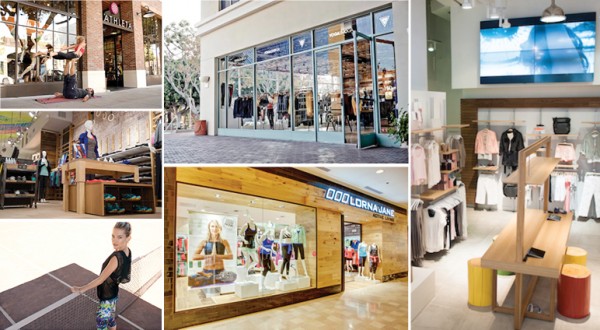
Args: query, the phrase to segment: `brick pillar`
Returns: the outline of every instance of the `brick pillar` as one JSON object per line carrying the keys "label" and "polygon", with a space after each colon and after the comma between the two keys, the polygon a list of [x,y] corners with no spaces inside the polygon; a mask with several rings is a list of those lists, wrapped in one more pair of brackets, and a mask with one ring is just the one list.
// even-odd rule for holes
{"label": "brick pillar", "polygon": [[104,65],[103,36],[103,28],[102,5],[102,1],[81,1],[81,33],[86,39],[87,44],[85,53],[82,58],[82,85],[84,88],[91,87],[97,92],[102,92],[106,91],[106,87]]}
{"label": "brick pillar", "polygon": [[146,87],[146,75],[144,63],[144,55],[143,32],[141,10],[141,1],[121,1],[121,18],[132,23],[133,32],[129,32],[123,31],[122,35],[124,82],[125,87]]}

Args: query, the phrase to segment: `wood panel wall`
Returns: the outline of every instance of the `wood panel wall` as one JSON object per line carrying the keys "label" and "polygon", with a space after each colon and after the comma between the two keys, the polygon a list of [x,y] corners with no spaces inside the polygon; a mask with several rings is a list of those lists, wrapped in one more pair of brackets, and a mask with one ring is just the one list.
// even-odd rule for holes
{"label": "wood panel wall", "polygon": [[467,204],[472,207],[475,203],[477,178],[477,173],[471,169],[476,165],[476,158],[474,154],[474,147],[476,135],[478,130],[477,124],[471,121],[478,119],[478,108],[484,108],[492,110],[506,108],[576,108],[596,108],[600,107],[600,97],[589,97],[585,98],[517,98],[495,99],[461,99],[461,122],[471,124],[470,126],[461,130],[465,143],[465,148],[467,157],[461,179],[465,183],[466,189]]}
{"label": "wood panel wall", "polygon": [[340,213],[323,209],[317,209],[317,256],[318,260],[317,265],[318,270],[317,275],[317,288],[322,288],[337,285],[341,285],[342,280],[342,222]]}

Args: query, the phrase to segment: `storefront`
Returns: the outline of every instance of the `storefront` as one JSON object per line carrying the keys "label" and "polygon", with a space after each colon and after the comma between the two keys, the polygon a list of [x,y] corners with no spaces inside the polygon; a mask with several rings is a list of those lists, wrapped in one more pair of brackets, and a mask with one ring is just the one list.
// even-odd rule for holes
{"label": "storefront", "polygon": [[162,192],[161,131],[156,129],[161,126],[162,114],[148,111],[116,112],[32,112],[4,112],[0,113],[2,146],[0,161],[0,212],[3,218],[74,218],[106,216],[120,216],[150,218],[158,218],[161,214]]}
{"label": "storefront", "polygon": [[75,37],[82,34],[87,41],[86,51],[79,63],[78,78],[80,86],[92,87],[97,92],[105,91],[107,87],[144,87],[151,84],[159,84],[162,80],[162,55],[160,46],[162,39],[161,1],[137,2],[121,1],[3,1],[1,7],[0,40],[0,75],[2,79],[1,92],[2,97],[14,97],[34,95],[52,94],[62,88],[64,60],[56,60],[46,56],[49,50],[60,51],[62,47],[75,44]]}
{"label": "storefront", "polygon": [[[407,103],[408,55],[406,51],[407,2],[372,2],[348,6],[333,2],[311,4],[309,19],[292,23],[283,21],[283,17],[292,13],[306,11],[305,4],[292,2],[263,4],[259,9],[242,2],[234,4],[221,12],[220,17],[198,24],[202,45],[202,70],[205,83],[201,99],[202,105],[216,110],[200,114],[209,122],[209,134],[217,135],[355,144],[361,148],[377,145],[394,146],[393,140],[388,135],[388,130]],[[203,4],[203,16],[209,18],[218,12],[217,2]],[[242,27],[258,26],[251,32]],[[227,37],[228,43],[214,43]]]}
{"label": "storefront", "polygon": [[372,247],[369,251],[375,263],[365,274],[373,277],[373,284],[407,276],[407,223],[406,210],[313,175],[301,169],[263,168],[165,168],[165,193],[166,197],[165,226],[168,241],[165,245],[165,328],[169,329],[209,322],[282,306],[345,291],[343,251],[346,242],[357,238],[344,233],[344,220],[362,225],[362,239]]}

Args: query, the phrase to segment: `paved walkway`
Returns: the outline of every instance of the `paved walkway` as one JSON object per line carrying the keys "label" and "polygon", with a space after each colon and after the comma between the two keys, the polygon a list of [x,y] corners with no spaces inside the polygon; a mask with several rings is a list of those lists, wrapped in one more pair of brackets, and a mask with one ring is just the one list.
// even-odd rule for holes
{"label": "paved walkway", "polygon": [[27,97],[11,98],[3,98],[0,102],[0,109],[162,109],[162,85],[156,85],[143,88],[134,88],[96,94],[102,98],[93,98],[86,102],[76,101],[72,101],[48,104],[42,104],[35,101],[35,99],[49,97],[53,95],[44,95]]}
{"label": "paved walkway", "polygon": [[399,148],[376,148],[360,150],[354,145],[345,145],[308,142],[299,142],[219,136],[196,136],[190,132],[165,134],[164,143],[164,163],[169,164],[215,164],[219,163],[232,164],[309,164],[328,163],[345,164],[349,163],[362,164],[385,163],[408,163],[408,150]]}

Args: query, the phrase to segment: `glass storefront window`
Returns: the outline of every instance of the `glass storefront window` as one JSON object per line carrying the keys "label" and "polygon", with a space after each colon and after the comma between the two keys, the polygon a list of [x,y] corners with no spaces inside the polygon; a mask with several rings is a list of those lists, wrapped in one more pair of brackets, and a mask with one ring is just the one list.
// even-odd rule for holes
{"label": "glass storefront window", "polygon": [[230,107],[225,105],[230,103],[233,90],[233,86],[226,84],[226,72],[218,72],[219,96],[218,100],[219,104],[218,106],[219,110],[219,128],[227,128],[227,109]]}
{"label": "glass storefront window", "polygon": [[253,96],[254,90],[254,75],[252,66],[244,67],[227,71],[228,79],[228,89],[231,96],[231,100],[229,103],[229,110],[227,114],[227,128],[235,128],[254,129],[254,117],[255,105]]}
{"label": "glass storefront window", "polygon": [[375,41],[378,60],[377,71],[377,85],[379,97],[380,125],[380,133],[387,133],[392,121],[392,117],[398,116],[396,109],[397,105],[396,78],[395,55],[395,44],[393,34],[377,37]]}
{"label": "glass storefront window", "polygon": [[288,57],[276,60],[270,61],[257,64],[257,80],[257,92],[259,112],[257,127],[258,129],[287,130],[291,129],[290,114],[290,89],[291,77]]}
{"label": "glass storefront window", "polygon": [[312,49],[312,41],[311,32],[307,32],[293,37],[292,39],[293,45],[293,50],[295,53],[307,50]]}
{"label": "glass storefront window", "polygon": [[[46,55],[50,48],[57,50],[69,43],[74,44],[78,21],[75,17],[66,16],[67,11],[76,12],[78,7],[74,1],[31,1],[37,5],[44,6],[44,10],[25,3],[19,3],[12,1],[2,1],[0,5],[0,13],[2,21],[0,25],[2,40],[0,51],[0,64],[2,68],[2,84],[41,82],[46,82],[62,80],[64,61],[50,59]],[[16,34],[17,38],[13,39]]]}
{"label": "glass storefront window", "polygon": [[211,306],[286,293],[278,283],[293,281],[298,283],[298,290],[314,288],[316,280],[316,209],[309,207],[263,198],[179,183],[177,187],[177,209],[175,267],[176,274],[175,293],[175,310],[180,311]]}
{"label": "glass storefront window", "polygon": [[378,34],[385,33],[393,31],[393,14],[391,9],[387,9],[374,14],[375,28],[375,33]]}
{"label": "glass storefront window", "polygon": [[341,125],[337,125],[334,129],[333,125],[326,126],[327,123],[341,123],[342,111],[340,102],[342,95],[342,84],[340,66],[340,51],[339,47],[333,48],[316,53],[317,90],[319,110],[321,115],[320,121],[321,125],[321,130],[327,130],[332,129],[336,131],[341,131]]}
{"label": "glass storefront window", "polygon": [[311,119],[314,117],[314,69],[312,53],[305,53],[292,57],[293,65],[294,97],[293,112],[296,130],[314,130],[314,120]]}
{"label": "glass storefront window", "polygon": [[286,39],[270,44],[258,47],[257,47],[256,51],[257,57],[257,62],[259,62],[280,57],[285,56],[289,54],[289,40]]}
{"label": "glass storefront window", "polygon": [[226,68],[226,59],[225,57],[218,59],[218,70],[225,70]]}
{"label": "glass storefront window", "polygon": [[220,0],[220,10],[223,10],[236,3],[240,1],[238,0]]}
{"label": "glass storefront window", "polygon": [[156,17],[143,18],[144,49],[144,55],[146,75],[151,76],[162,76],[162,52],[161,48],[162,44],[162,23],[161,19]]}
{"label": "glass storefront window", "polygon": [[368,35],[372,34],[372,27],[370,17],[370,15],[366,15],[358,18],[338,23],[325,27],[320,28],[315,30],[315,46],[317,47],[344,41],[353,39],[352,31],[356,31]]}
{"label": "glass storefront window", "polygon": [[371,22],[371,17],[370,15],[366,15],[361,17],[357,18],[355,22],[357,31],[364,34],[369,35],[373,34],[373,30]]}

